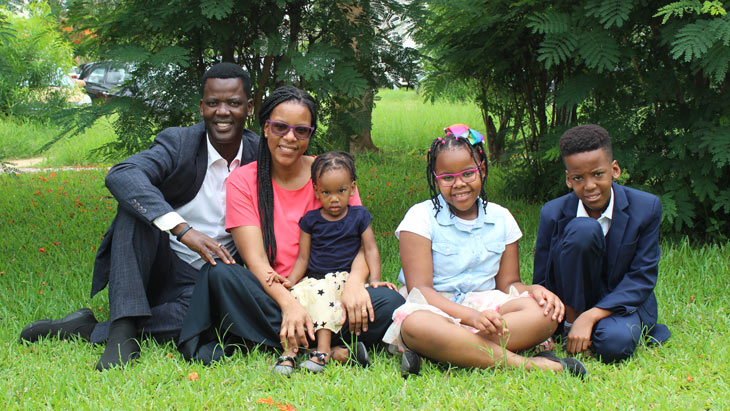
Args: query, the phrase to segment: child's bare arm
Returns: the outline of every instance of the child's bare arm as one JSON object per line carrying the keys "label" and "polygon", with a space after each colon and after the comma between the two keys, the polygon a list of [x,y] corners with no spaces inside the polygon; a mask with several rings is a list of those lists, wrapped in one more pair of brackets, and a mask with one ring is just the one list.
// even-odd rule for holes
{"label": "child's bare arm", "polygon": [[361,235],[361,240],[365,255],[365,259],[370,273],[369,282],[381,282],[381,262],[379,252],[371,226],[370,224]]}
{"label": "child's bare arm", "polygon": [[311,235],[303,231],[300,231],[299,250],[298,256],[294,264],[291,272],[288,278],[292,285],[293,286],[303,278],[306,273],[311,249]]}

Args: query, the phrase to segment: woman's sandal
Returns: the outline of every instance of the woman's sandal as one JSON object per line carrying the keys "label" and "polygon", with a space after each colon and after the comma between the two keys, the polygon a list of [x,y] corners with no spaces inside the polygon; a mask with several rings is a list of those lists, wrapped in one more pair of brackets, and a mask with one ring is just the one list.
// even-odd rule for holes
{"label": "woman's sandal", "polygon": [[[277,359],[272,371],[275,374],[288,377],[294,372],[294,365],[296,362],[295,358],[287,355],[280,355]],[[290,361],[293,365],[282,364],[287,361]]]}
{"label": "woman's sandal", "polygon": [[[327,363],[326,358],[330,355],[319,351],[312,351],[310,354],[310,358],[300,364],[299,367],[300,368],[307,370],[313,373],[318,373],[324,371],[326,368]],[[314,361],[311,357],[316,357],[322,362],[321,364]]]}
{"label": "woman's sandal", "polygon": [[415,352],[408,350],[402,354],[400,371],[403,378],[407,378],[411,374],[415,375],[419,375],[421,368],[422,360],[420,355]]}
{"label": "woman's sandal", "polygon": [[585,367],[580,360],[574,357],[560,358],[551,351],[543,351],[535,355],[535,357],[542,357],[548,359],[552,361],[558,362],[563,366],[563,371],[567,371],[573,376],[583,378],[587,375],[587,371]]}

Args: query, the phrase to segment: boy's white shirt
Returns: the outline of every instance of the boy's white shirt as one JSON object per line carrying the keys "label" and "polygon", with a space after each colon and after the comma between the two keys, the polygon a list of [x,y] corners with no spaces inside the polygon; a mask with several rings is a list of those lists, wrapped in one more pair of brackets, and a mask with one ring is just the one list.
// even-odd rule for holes
{"label": "boy's white shirt", "polygon": [[[612,187],[611,190],[611,195],[609,203],[607,207],[597,220],[601,226],[604,236],[607,234],[610,228],[613,214],[614,202],[614,192]],[[591,218],[588,214],[582,201],[579,201],[577,208],[576,217],[586,217]]]}

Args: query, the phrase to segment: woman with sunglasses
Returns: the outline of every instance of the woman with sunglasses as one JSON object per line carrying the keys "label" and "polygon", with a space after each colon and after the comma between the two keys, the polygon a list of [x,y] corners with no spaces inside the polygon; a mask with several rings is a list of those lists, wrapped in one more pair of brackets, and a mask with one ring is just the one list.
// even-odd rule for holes
{"label": "woman with sunglasses", "polygon": [[[263,130],[257,161],[241,167],[232,173],[227,182],[226,224],[248,269],[238,265],[206,265],[201,270],[181,334],[179,348],[186,358],[208,363],[228,354],[236,342],[260,344],[276,348],[287,348],[296,353],[314,339],[313,323],[306,311],[281,283],[266,284],[266,280],[272,272],[288,276],[297,258],[300,238],[298,222],[308,211],[318,209],[322,205],[315,197],[311,177],[311,167],[315,157],[304,155],[310,139],[317,128],[317,104],[309,94],[292,86],[277,88],[262,104],[258,118]],[[369,275],[362,249],[353,262],[341,299],[347,318],[339,334],[333,340],[353,346],[354,337],[368,345],[378,343],[390,324],[393,310],[403,303],[403,298],[388,287],[364,288]],[[353,351],[335,350],[333,359],[341,360]],[[294,359],[280,357],[277,364],[294,367]],[[350,205],[362,205],[358,194],[351,196]]]}
{"label": "woman with sunglasses", "polygon": [[507,209],[486,199],[487,159],[480,133],[462,124],[455,124],[445,129],[447,135],[434,139],[428,151],[426,173],[432,199],[413,205],[394,233],[399,238],[402,270],[398,280],[405,284],[409,293],[406,303],[395,311],[393,323],[383,339],[404,353],[400,367],[403,373],[419,373],[421,354],[434,360],[461,366],[486,368],[499,365],[570,372],[575,375],[586,374],[583,366],[576,358],[560,359],[550,351],[545,351],[530,359],[514,353],[534,346],[550,337],[565,313],[561,300],[541,285],[524,285],[520,280],[518,250],[518,241],[522,234],[514,218]]}

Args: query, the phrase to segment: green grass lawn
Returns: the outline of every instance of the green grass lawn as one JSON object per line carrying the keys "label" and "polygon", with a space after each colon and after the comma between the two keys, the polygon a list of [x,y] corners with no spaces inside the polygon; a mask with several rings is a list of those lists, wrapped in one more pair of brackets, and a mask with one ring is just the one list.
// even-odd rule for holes
{"label": "green grass lawn", "polygon": [[[728,270],[729,245],[690,245],[688,241],[663,242],[657,291],[661,321],[669,326],[674,336],[662,347],[640,346],[632,359],[616,365],[604,365],[591,358],[584,358],[591,375],[584,382],[564,375],[516,370],[484,370],[458,369],[427,362],[421,376],[403,380],[398,373],[399,358],[382,352],[373,353],[373,365],[367,369],[333,365],[322,375],[295,374],[291,379],[282,379],[269,373],[276,354],[262,351],[239,353],[219,364],[209,367],[184,361],[173,346],[144,341],[140,360],[132,367],[100,373],[93,368],[104,348],[83,342],[50,340],[28,345],[17,342],[21,327],[38,318],[57,318],[83,306],[92,308],[100,320],[108,317],[106,292],[89,299],[91,272],[96,249],[117,205],[103,185],[104,170],[88,170],[0,176],[0,406],[4,409],[72,408],[77,409],[240,409],[275,410],[284,405],[304,409],[725,409],[730,388],[730,355],[727,340],[730,330]],[[375,217],[373,226],[381,253],[385,278],[394,280],[399,268],[398,244],[392,233],[409,206],[427,198],[423,153],[432,135],[451,122],[467,122],[456,117],[417,134],[408,143],[386,146],[387,134],[376,122],[375,143],[385,148],[385,155],[358,155],[358,183],[363,201]],[[489,198],[511,209],[524,233],[520,246],[521,273],[526,282],[531,278],[532,257],[540,205],[509,199],[509,188],[501,184],[501,170],[490,171]],[[374,119],[384,121],[378,111],[388,107],[385,98],[378,103]],[[395,97],[418,103],[414,96],[395,93]],[[418,123],[418,109],[403,121]]]}
{"label": "green grass lawn", "polygon": [[4,160],[37,157],[43,158],[38,167],[83,166],[104,164],[109,162],[94,150],[115,139],[116,135],[108,118],[99,119],[91,128],[79,135],[62,139],[45,151],[39,151],[47,143],[55,138],[61,132],[60,128],[48,123],[4,117],[0,116],[0,159]]}

